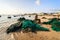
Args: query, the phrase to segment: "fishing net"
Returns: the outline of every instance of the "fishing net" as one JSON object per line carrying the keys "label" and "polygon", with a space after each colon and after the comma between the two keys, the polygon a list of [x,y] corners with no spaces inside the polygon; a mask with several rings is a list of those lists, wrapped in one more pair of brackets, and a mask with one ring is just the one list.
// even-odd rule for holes
{"label": "fishing net", "polygon": [[18,21],[22,21],[26,19],[23,17],[24,18],[19,18]]}
{"label": "fishing net", "polygon": [[58,21],[58,19],[56,18],[55,18],[51,19],[51,20],[47,22],[43,22],[43,24],[53,24],[53,23]]}
{"label": "fishing net", "polygon": [[60,31],[60,20],[59,22],[55,22],[53,23],[51,28],[56,31],[58,31],[56,32]]}
{"label": "fishing net", "polygon": [[20,18],[19,21],[21,20],[21,22],[16,23],[12,25],[7,29],[7,33],[12,32],[14,32],[20,30],[20,31],[23,30],[29,31],[27,30],[26,29],[30,28],[32,32],[39,31],[49,31],[49,29],[45,28],[38,24],[34,21],[25,19],[23,18],[24,19]]}
{"label": "fishing net", "polygon": [[60,31],[60,22],[57,18],[53,18],[53,19],[47,22],[42,23],[44,24],[48,24],[53,25],[51,26],[52,30],[56,31]]}
{"label": "fishing net", "polygon": [[37,31],[36,30],[46,31],[50,31],[48,29],[43,27],[35,22],[30,20],[25,20],[23,23],[22,27],[23,29],[30,28],[31,28],[32,32],[33,30]]}

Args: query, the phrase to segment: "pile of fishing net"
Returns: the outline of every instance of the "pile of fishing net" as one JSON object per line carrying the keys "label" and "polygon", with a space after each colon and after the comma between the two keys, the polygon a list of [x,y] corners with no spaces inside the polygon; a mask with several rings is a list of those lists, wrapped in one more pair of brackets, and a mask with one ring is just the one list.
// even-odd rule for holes
{"label": "pile of fishing net", "polygon": [[55,22],[53,23],[51,28],[53,29],[51,30],[58,31],[56,32],[60,31],[60,21]]}
{"label": "pile of fishing net", "polygon": [[13,32],[20,31],[24,30],[27,31],[30,29],[31,32],[42,31],[49,31],[49,29],[47,28],[45,28],[35,22],[36,21],[25,19],[26,18],[21,18],[17,20],[19,21],[19,22],[11,25],[7,30],[7,33]]}
{"label": "pile of fishing net", "polygon": [[48,29],[43,27],[35,22],[36,21],[29,20],[25,20],[21,23],[24,24],[22,26],[23,30],[27,28],[30,28],[32,31],[37,30],[48,31]]}
{"label": "pile of fishing net", "polygon": [[47,22],[43,22],[42,24],[53,24],[53,23],[58,21],[58,19],[56,18],[55,18],[51,19],[51,20]]}
{"label": "pile of fishing net", "polygon": [[56,31],[60,31],[60,22],[57,18],[53,18],[53,19],[47,22],[42,23],[44,24],[48,24],[53,25],[51,26],[52,30]]}

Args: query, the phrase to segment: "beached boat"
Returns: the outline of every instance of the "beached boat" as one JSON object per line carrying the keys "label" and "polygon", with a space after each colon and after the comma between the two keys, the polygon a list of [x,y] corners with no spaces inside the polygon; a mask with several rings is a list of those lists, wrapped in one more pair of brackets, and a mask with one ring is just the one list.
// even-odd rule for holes
{"label": "beached boat", "polygon": [[11,16],[8,16],[9,19],[11,19]]}

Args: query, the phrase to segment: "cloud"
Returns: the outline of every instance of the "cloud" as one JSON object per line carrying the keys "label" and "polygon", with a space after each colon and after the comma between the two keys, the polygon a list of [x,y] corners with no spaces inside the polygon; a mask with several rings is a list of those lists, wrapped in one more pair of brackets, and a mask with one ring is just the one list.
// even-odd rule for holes
{"label": "cloud", "polygon": [[35,1],[36,5],[40,5],[40,0],[37,0]]}

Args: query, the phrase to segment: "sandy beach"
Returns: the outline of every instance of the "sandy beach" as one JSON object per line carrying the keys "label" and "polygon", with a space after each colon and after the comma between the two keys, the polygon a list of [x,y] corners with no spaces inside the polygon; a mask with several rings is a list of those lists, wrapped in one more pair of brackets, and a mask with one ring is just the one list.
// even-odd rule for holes
{"label": "sandy beach", "polygon": [[60,0],[0,0],[0,40],[60,40]]}
{"label": "sandy beach", "polygon": [[18,32],[7,34],[6,33],[6,29],[12,24],[16,23],[18,21],[16,20],[10,20],[10,21],[3,23],[0,24],[1,28],[0,29],[0,40],[60,40],[60,32],[56,32],[52,30],[51,29],[50,27],[52,26],[50,25],[46,25],[42,24],[42,26],[43,26],[50,29],[51,30],[49,32],[42,31],[38,31],[37,34],[29,32],[27,33],[22,33]]}

